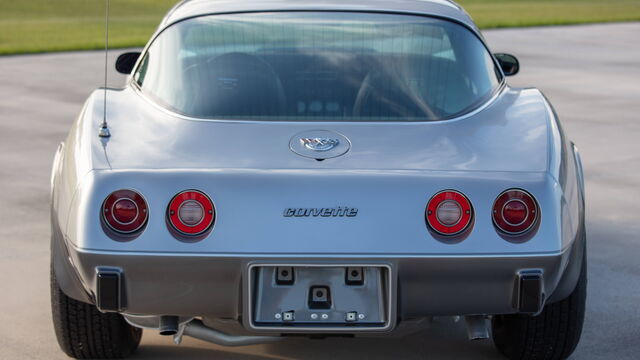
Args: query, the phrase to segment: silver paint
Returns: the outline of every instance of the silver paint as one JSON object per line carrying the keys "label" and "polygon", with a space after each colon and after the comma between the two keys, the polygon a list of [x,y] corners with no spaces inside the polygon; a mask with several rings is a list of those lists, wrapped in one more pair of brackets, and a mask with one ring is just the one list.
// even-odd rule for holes
{"label": "silver paint", "polygon": [[[160,109],[130,85],[122,90],[108,90],[107,113],[111,137],[97,137],[103,112],[104,92],[94,91],[55,157],[52,176],[52,235],[55,272],[66,294],[88,302],[96,291],[95,270],[99,265],[121,269],[126,277],[127,313],[142,315],[171,315],[238,319],[246,309],[247,300],[240,288],[247,288],[248,268],[252,263],[283,264],[389,264],[399,280],[397,309],[403,318],[437,315],[497,314],[514,312],[512,301],[515,274],[524,269],[543,269],[545,292],[551,296],[564,282],[565,269],[582,257],[583,177],[577,154],[563,132],[549,103],[537,89],[513,89],[504,85],[494,98],[473,112],[455,120],[416,123],[276,122],[201,120],[182,117]],[[442,16],[476,28],[465,13],[438,1],[326,1],[320,5],[305,1],[277,1],[243,2],[193,0],[176,7],[163,22],[159,30],[176,21],[203,13],[281,10],[390,11]],[[523,188],[535,197],[544,215],[535,234],[526,242],[514,243],[504,240],[492,224],[491,211],[495,197],[509,188]],[[452,188],[468,197],[475,211],[473,229],[464,240],[454,244],[440,242],[427,230],[424,215],[427,202],[435,193]],[[199,189],[215,200],[217,217],[214,229],[197,242],[178,241],[168,228],[165,216],[170,199],[186,189]],[[149,210],[147,226],[137,238],[126,242],[113,241],[100,227],[101,204],[112,191],[125,188],[135,189],[146,198]],[[308,157],[293,151],[292,144],[318,129],[346,137],[335,148]],[[333,208],[341,203],[358,208],[358,217],[336,217],[329,221],[318,216],[299,219],[282,216],[282,210],[294,206],[302,208]],[[318,154],[329,154],[347,143],[352,147],[334,157],[318,158]]]}

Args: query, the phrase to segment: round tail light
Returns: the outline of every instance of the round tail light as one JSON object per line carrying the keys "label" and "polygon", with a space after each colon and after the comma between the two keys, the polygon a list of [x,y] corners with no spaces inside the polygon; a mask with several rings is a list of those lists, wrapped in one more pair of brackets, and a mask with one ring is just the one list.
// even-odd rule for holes
{"label": "round tail light", "polygon": [[462,194],[456,191],[447,190],[440,192],[432,197],[428,204],[426,212],[426,217],[428,224],[432,230],[441,235],[450,236],[459,234],[466,230],[472,222],[473,212],[470,201]]}
{"label": "round tail light", "polygon": [[176,195],[171,201],[169,205],[168,214],[169,221],[174,229],[183,235],[196,236],[206,232],[213,224],[215,217],[215,212],[212,201],[202,192],[193,190],[189,190]]}
{"label": "round tail light", "polygon": [[110,229],[116,232],[124,234],[129,234],[137,232],[146,224],[148,216],[147,204],[143,197],[138,193],[132,190],[119,190],[110,194],[105,200],[102,207],[102,216],[104,221]]}
{"label": "round tail light", "polygon": [[521,235],[532,229],[537,222],[539,217],[539,208],[534,197],[524,190],[516,189],[510,189],[499,195],[494,203],[492,216],[495,226],[501,231],[509,235]]}

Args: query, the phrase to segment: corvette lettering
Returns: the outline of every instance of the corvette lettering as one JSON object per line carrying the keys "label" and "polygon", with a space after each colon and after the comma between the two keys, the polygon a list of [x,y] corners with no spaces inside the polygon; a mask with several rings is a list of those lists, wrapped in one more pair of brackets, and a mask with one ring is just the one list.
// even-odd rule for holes
{"label": "corvette lettering", "polygon": [[353,217],[357,216],[358,212],[358,208],[344,207],[336,207],[332,208],[286,208],[282,216],[287,217]]}

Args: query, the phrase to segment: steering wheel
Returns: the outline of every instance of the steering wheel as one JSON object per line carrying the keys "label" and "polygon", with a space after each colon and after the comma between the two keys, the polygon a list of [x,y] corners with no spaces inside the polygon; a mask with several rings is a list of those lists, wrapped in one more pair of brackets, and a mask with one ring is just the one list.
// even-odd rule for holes
{"label": "steering wheel", "polygon": [[199,112],[205,112],[209,117],[222,116],[267,116],[281,115],[285,112],[286,101],[285,92],[279,77],[271,65],[258,57],[245,53],[227,53],[207,60],[205,66],[204,79],[196,79],[202,84],[199,91],[201,98]]}

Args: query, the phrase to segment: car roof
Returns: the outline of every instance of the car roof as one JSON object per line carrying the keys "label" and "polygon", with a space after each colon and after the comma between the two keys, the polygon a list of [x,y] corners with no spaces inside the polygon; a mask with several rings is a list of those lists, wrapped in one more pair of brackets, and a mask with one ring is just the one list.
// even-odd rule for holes
{"label": "car roof", "polygon": [[450,19],[461,23],[478,32],[477,28],[468,14],[455,2],[448,0],[183,0],[168,13],[161,24],[160,30],[176,22],[193,17],[210,14],[217,14],[251,12],[286,11],[349,11],[401,13],[436,16]]}

